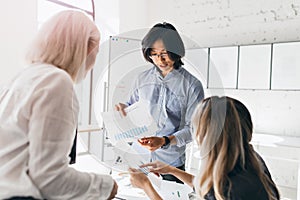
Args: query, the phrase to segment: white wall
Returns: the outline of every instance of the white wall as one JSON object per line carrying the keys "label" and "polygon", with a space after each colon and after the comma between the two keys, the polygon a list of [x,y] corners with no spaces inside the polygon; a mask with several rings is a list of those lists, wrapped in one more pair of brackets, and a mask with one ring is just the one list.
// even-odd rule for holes
{"label": "white wall", "polygon": [[[119,32],[119,0],[108,0],[110,1],[104,0],[95,0],[95,21],[100,30],[101,34],[101,43],[105,41],[103,40],[108,40],[109,36],[118,34]],[[105,32],[103,31],[106,30]]]}
{"label": "white wall", "polygon": [[[121,18],[126,24],[121,21],[120,30],[125,31],[129,29],[134,29],[141,27],[148,27],[158,22],[167,21],[172,23],[185,35],[195,40],[204,47],[219,46],[238,44],[268,43],[282,41],[292,41],[300,39],[299,33],[300,29],[299,25],[300,21],[300,0],[267,0],[254,2],[246,0],[228,0],[224,1],[216,0],[187,0],[183,1],[179,0],[153,0],[151,1],[141,0],[137,3],[132,0],[121,0],[122,4]],[[147,20],[143,14],[143,13],[147,13]],[[132,5],[138,4],[137,8]],[[145,20],[143,25],[141,20]]]}
{"label": "white wall", "polygon": [[128,31],[144,28],[148,25],[145,23],[147,23],[149,15],[148,10],[149,12],[149,5],[153,1],[141,0],[121,0],[119,1],[120,5],[119,9],[120,15],[120,33]]}
{"label": "white wall", "polygon": [[[299,113],[300,109],[299,101],[300,99],[300,92],[290,91],[280,91],[248,90],[225,90],[225,94],[232,97],[238,99],[246,105],[249,110],[251,114],[253,119],[254,131],[258,133],[262,133],[276,135],[296,137],[300,137],[300,124],[298,123],[300,119]],[[300,149],[300,144],[298,146]]]}
{"label": "white wall", "polygon": [[37,13],[37,0],[28,0],[24,1],[16,0],[10,0],[8,1],[0,1],[0,22],[1,26],[0,39],[0,58],[1,62],[0,85],[6,82],[12,78],[16,73],[24,67],[23,58],[24,58],[25,50],[32,37],[36,31],[37,27],[36,17]]}

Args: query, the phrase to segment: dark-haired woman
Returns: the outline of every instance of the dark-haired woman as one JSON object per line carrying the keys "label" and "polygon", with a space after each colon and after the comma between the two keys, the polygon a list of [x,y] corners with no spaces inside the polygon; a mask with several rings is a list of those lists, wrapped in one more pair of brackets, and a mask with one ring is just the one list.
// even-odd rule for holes
{"label": "dark-haired woman", "polygon": [[[205,98],[196,108],[192,118],[192,124],[195,136],[200,149],[201,161],[201,165],[200,170],[196,177],[166,164],[157,161],[140,166],[143,167],[149,167],[150,171],[157,173],[171,173],[190,186],[195,188],[197,195],[200,199],[211,200],[278,200],[280,199],[278,190],[263,159],[255,151],[250,143],[253,131],[253,126],[250,113],[244,104],[237,100],[229,97],[214,97]],[[154,189],[146,175],[136,169],[132,169],[131,179],[132,185],[143,189],[152,200],[159,200],[163,199]]]}

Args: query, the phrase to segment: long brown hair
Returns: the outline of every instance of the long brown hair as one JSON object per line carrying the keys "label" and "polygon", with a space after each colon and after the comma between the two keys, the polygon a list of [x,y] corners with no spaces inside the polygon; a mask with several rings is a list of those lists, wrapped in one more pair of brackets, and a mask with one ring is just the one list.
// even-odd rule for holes
{"label": "long brown hair", "polygon": [[[227,199],[231,189],[231,182],[228,175],[235,167],[245,169],[246,164],[256,172],[266,191],[269,200],[277,199],[278,190],[272,180],[264,171],[264,166],[257,154],[250,143],[252,137],[253,127],[251,116],[247,108],[238,100],[228,97],[220,97],[214,96],[205,99],[199,104],[192,118],[192,124],[195,129],[196,138],[200,148],[201,155],[203,159],[199,180],[199,192],[202,199],[212,189],[217,200]],[[226,188],[228,188],[228,194],[224,194]]]}

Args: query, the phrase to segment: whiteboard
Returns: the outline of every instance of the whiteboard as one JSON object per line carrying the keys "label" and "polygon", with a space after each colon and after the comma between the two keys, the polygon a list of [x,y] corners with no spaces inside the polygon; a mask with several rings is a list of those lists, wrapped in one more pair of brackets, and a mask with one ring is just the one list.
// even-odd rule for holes
{"label": "whiteboard", "polygon": [[114,105],[120,102],[124,102],[128,101],[132,86],[134,81],[139,73],[152,66],[144,60],[142,53],[140,40],[123,38],[119,37],[111,37],[110,42],[109,62],[108,79],[108,111],[114,110]]}

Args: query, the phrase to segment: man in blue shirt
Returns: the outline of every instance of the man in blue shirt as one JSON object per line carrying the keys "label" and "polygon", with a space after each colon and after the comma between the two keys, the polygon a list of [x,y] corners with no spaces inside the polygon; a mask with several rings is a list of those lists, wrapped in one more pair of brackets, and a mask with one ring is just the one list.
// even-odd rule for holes
{"label": "man in blue shirt", "polygon": [[[196,106],[204,97],[204,92],[201,82],[182,67],[183,63],[181,60],[185,53],[183,41],[173,25],[166,23],[160,23],[153,26],[142,41],[142,49],[144,57],[149,62],[155,64],[152,68],[141,73],[135,82],[132,95],[126,104],[119,103],[115,108],[125,116],[126,114],[124,110],[127,106],[131,105],[141,100],[146,101],[149,105],[150,112],[157,125],[158,129],[155,136],[151,137],[142,138],[138,140],[141,145],[151,151],[151,161],[160,160],[185,171],[185,154],[186,144],[192,141],[192,136],[190,130],[190,123],[191,117]],[[166,180],[182,182],[174,176],[167,174],[162,176]]]}

